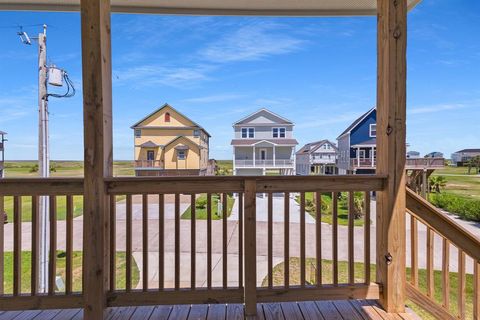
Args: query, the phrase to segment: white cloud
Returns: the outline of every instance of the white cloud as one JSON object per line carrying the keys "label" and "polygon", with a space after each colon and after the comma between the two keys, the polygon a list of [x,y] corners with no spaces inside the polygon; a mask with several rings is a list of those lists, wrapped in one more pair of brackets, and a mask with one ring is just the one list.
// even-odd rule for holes
{"label": "white cloud", "polygon": [[208,96],[191,98],[186,99],[182,100],[185,102],[194,103],[205,103],[222,102],[235,100],[240,99],[244,97],[244,95],[234,94],[219,94],[217,95],[212,95]]}
{"label": "white cloud", "polygon": [[420,114],[437,112],[449,110],[454,110],[461,109],[469,107],[469,105],[463,104],[438,104],[440,105],[435,105],[422,107],[418,107],[408,110],[407,109],[408,114]]}
{"label": "white cloud", "polygon": [[299,50],[305,41],[286,34],[281,32],[282,26],[278,24],[270,23],[260,23],[256,23],[243,26],[232,32],[228,33],[220,39],[212,43],[200,51],[200,56],[209,61],[220,63],[225,62],[246,61],[259,60],[274,55],[286,54],[295,51]]}
{"label": "white cloud", "polygon": [[308,121],[303,121],[299,122],[296,124],[296,128],[300,129],[313,128],[317,128],[322,127],[326,125],[338,123],[345,123],[347,124],[352,121],[358,118],[358,114],[350,113],[342,113],[344,114],[339,114],[334,117],[325,117],[327,118],[319,119],[318,117],[314,117],[315,119]]}

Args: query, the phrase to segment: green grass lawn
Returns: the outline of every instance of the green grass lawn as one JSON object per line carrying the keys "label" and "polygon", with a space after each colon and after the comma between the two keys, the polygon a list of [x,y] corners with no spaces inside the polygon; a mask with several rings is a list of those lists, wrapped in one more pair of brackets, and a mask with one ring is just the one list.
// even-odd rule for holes
{"label": "green grass lawn", "polygon": [[467,167],[446,167],[443,169],[435,170],[432,175],[442,175],[446,178],[447,182],[446,187],[442,191],[448,192],[464,198],[480,200],[480,177],[472,173],[475,171],[474,168],[469,176]]}
{"label": "green grass lawn", "polygon": [[[31,252],[23,250],[21,259],[22,263],[21,270],[22,270],[21,283],[21,289],[22,293],[29,293],[31,286]],[[81,291],[82,287],[82,252],[78,251],[73,251],[73,258],[72,272],[73,276],[73,291]],[[5,252],[4,257],[4,264],[5,268],[4,275],[4,289],[6,294],[13,294],[13,252]],[[116,257],[117,270],[116,273],[116,285],[118,289],[125,289],[125,274],[126,256],[125,252],[117,252]],[[58,251],[56,263],[57,263],[57,276],[63,277],[62,278],[65,283],[65,274],[66,260],[64,251]],[[132,256],[132,287],[135,288],[139,280],[139,270]]]}
{"label": "green grass lawn", "polygon": [[[333,220],[332,209],[332,203],[333,203],[331,194],[322,194],[322,202],[327,208],[327,210],[322,210],[322,215],[321,220],[325,223],[332,224]],[[348,205],[346,201],[338,200],[338,224],[344,226],[348,225]],[[313,201],[313,192],[306,192],[305,197],[306,201]],[[356,219],[354,222],[354,226],[363,226],[364,222],[364,218],[360,219]],[[316,218],[316,214],[315,210],[309,210],[307,207],[306,210],[315,220]],[[296,196],[295,201],[300,205],[300,196]]]}
{"label": "green grass lawn", "polygon": [[217,175],[233,175],[233,161],[231,160],[218,160],[216,161],[217,165]]}
{"label": "green grass lawn", "polygon": [[[196,200],[196,219],[207,220],[207,211],[206,204],[207,198],[206,194],[201,194]],[[218,203],[220,198],[218,194],[212,194],[212,220],[218,220],[222,218],[222,212],[218,212]],[[228,195],[227,204],[227,216],[230,216],[235,200],[232,196]],[[191,219],[191,207],[189,206],[181,216],[182,219]]]}
{"label": "green grass lawn", "polygon": [[[32,172],[34,167],[39,163],[32,161],[16,161],[18,162],[7,161],[5,164],[5,176],[8,178],[19,178],[38,177],[38,172]],[[51,168],[55,168],[50,173],[52,177],[83,177],[83,161],[51,161]],[[113,165],[114,172],[114,176],[133,176],[134,172],[133,161],[115,161]]]}
{"label": "green grass lawn", "polygon": [[[466,319],[471,319],[473,315],[473,275],[466,275]],[[297,257],[291,257],[289,261],[290,285],[300,285],[300,259]],[[457,273],[450,272],[450,311],[456,314],[457,310],[457,283],[458,285]],[[330,285],[333,281],[333,265],[331,260],[322,260],[322,283]],[[316,283],[315,267],[316,263],[316,259],[312,258],[307,258],[306,263],[306,281],[312,284]],[[273,286],[282,286],[284,278],[284,264],[283,262],[273,267]],[[434,271],[434,298],[437,303],[441,303],[441,271]],[[338,275],[339,283],[348,283],[348,263],[344,261],[339,261],[338,267],[339,271]],[[437,319],[411,301],[407,301],[407,305],[419,315],[423,319]],[[355,263],[355,282],[360,283],[364,281],[364,263]],[[425,269],[419,269],[419,287],[422,292],[426,294],[426,283],[427,275]],[[375,279],[376,266],[372,263],[371,268],[372,279]],[[262,286],[267,286],[269,278],[265,277],[262,282]],[[407,267],[407,281],[409,281],[410,269]]]}

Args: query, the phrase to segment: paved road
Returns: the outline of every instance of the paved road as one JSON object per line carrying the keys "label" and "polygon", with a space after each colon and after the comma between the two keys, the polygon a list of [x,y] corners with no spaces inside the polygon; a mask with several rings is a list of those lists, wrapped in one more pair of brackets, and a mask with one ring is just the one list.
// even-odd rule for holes
{"label": "paved road", "polygon": [[[158,257],[159,245],[158,220],[154,213],[149,212],[150,219],[148,226],[149,278],[149,286],[153,288],[158,285]],[[230,220],[227,223],[228,258],[228,283],[234,286],[238,280],[238,233],[238,221]],[[181,279],[182,285],[186,286],[190,285],[191,225],[190,220],[182,220],[180,225]],[[206,258],[207,228],[206,221],[197,221],[196,230],[196,246],[197,286],[204,286],[206,277]],[[165,277],[166,285],[173,285],[175,244],[174,229],[174,221],[168,213],[165,222],[165,237],[164,242],[165,258]],[[213,261],[213,285],[222,285],[222,221],[212,221],[213,241],[212,245]],[[257,221],[257,281],[259,285],[267,273],[267,223],[263,221]],[[280,216],[284,215],[275,211],[273,227],[273,253],[274,265],[283,260],[284,246],[284,225]],[[133,254],[138,266],[142,267],[142,221],[138,215],[134,215],[133,224]],[[327,224],[322,224],[322,259],[332,259],[332,227]],[[289,250],[292,257],[299,256],[300,250],[300,244],[299,239],[300,225],[293,221],[290,225],[290,239]],[[355,261],[363,262],[364,252],[363,227],[356,227],[354,233],[354,243]],[[315,223],[306,223],[306,257],[315,257]],[[347,245],[348,241],[347,228],[340,226],[338,231],[339,257],[340,261],[347,261]],[[425,268],[426,264],[425,246],[426,242],[426,229],[419,225],[419,268]],[[125,220],[117,219],[117,250],[125,252]],[[31,223],[22,223],[22,250],[31,250]],[[74,250],[82,250],[82,220],[74,220]],[[441,270],[441,253],[442,241],[441,237],[435,237],[434,268]],[[5,251],[13,251],[13,225],[8,223],[5,227]],[[56,247],[61,250],[65,249],[65,222],[61,221],[57,223],[58,242]],[[451,271],[457,271],[457,250],[452,246],[450,255],[451,259],[450,266]],[[371,237],[371,262],[375,264],[375,226],[372,224]],[[467,258],[467,272],[472,272],[472,262]],[[267,214],[259,207],[258,217],[263,217]],[[134,212],[138,211],[141,204],[134,204]],[[407,250],[407,266],[410,262],[410,254]],[[479,229],[475,229],[475,235],[480,236]],[[407,249],[411,238],[407,236]],[[148,210],[158,212],[155,207]],[[409,223],[407,223],[407,234],[409,234]],[[374,210],[371,216],[375,216]]]}

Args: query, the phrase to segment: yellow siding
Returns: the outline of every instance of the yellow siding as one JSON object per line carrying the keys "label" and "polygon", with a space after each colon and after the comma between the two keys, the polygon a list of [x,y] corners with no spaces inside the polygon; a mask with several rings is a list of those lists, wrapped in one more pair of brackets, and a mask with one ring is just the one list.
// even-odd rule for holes
{"label": "yellow siding", "polygon": [[[137,138],[134,134],[135,152],[135,160],[147,160],[147,150],[153,150],[155,153],[155,160],[162,161],[163,169],[206,169],[208,165],[208,157],[209,139],[206,133],[200,129],[200,137],[194,137],[194,129],[188,128],[195,125],[189,120],[182,116],[172,108],[168,106],[146,119],[138,125],[141,129],[141,136]],[[186,153],[186,160],[178,159],[175,147],[179,145],[187,145],[189,148]],[[162,147],[151,148],[139,147],[141,144],[150,141]],[[170,112],[170,122],[165,122],[165,113]],[[170,144],[169,143],[178,137],[182,137]],[[158,126],[166,127],[164,128],[154,128]],[[187,127],[183,129],[178,127]]]}

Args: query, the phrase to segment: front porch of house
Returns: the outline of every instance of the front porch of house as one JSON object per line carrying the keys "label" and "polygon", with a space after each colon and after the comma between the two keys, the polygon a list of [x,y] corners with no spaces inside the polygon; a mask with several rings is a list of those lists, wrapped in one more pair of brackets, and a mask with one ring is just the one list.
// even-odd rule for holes
{"label": "front porch of house", "polygon": [[294,168],[295,166],[294,156],[295,148],[294,146],[281,146],[265,141],[266,142],[259,143],[252,146],[234,146],[234,168],[256,168],[275,169]]}

